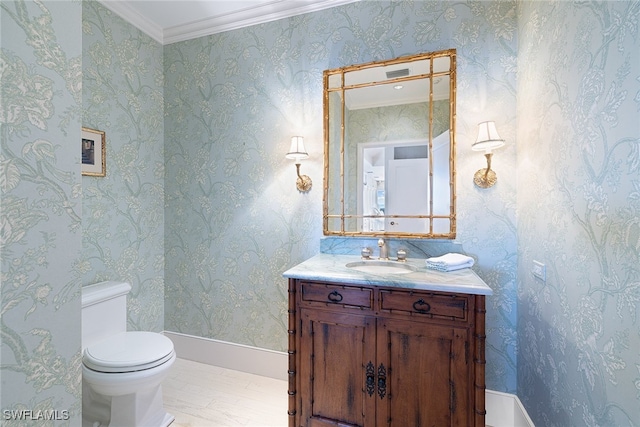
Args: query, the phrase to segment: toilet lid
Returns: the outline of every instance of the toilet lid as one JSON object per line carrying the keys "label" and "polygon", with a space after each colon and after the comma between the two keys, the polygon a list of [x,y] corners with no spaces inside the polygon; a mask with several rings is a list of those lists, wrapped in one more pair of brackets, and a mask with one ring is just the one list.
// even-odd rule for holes
{"label": "toilet lid", "polygon": [[163,364],[174,355],[173,342],[168,338],[158,333],[136,331],[134,332],[124,332],[115,335],[86,348],[83,355],[83,362],[86,367],[94,371],[103,372],[121,373],[139,371],[152,368]]}

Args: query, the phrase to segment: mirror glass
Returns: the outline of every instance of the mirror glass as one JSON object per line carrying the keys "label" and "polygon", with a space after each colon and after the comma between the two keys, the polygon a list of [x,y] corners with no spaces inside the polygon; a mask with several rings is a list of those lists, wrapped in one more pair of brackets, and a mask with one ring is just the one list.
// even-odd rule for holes
{"label": "mirror glass", "polygon": [[436,238],[455,238],[455,92],[455,50],[446,50],[324,71],[324,198],[323,227],[325,235],[343,235]]}

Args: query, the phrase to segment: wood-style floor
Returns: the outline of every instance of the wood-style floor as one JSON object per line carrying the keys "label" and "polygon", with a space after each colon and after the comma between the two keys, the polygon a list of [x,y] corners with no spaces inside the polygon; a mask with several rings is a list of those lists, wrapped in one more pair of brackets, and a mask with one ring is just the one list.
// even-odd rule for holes
{"label": "wood-style floor", "polygon": [[166,410],[177,418],[170,427],[226,427],[237,426],[260,427],[282,427],[287,425],[287,382],[261,376],[235,371],[182,359],[177,359],[168,377],[163,383],[163,397]]}

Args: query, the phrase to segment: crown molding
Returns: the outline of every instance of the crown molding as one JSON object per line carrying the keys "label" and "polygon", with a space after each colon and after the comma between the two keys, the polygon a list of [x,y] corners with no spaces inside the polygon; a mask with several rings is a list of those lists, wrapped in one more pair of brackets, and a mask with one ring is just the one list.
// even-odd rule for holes
{"label": "crown molding", "polygon": [[99,0],[99,3],[119,16],[163,45],[163,29],[159,26],[142,15],[134,9],[130,7],[128,3],[123,1],[117,1]]}
{"label": "crown molding", "polygon": [[232,30],[326,9],[333,7],[356,2],[361,0],[276,0],[253,7],[226,14],[206,18],[181,25],[163,29],[128,5],[126,1],[117,1],[99,0],[101,4],[151,37],[155,40],[164,45],[201,37]]}
{"label": "crown molding", "polygon": [[321,10],[341,5],[355,2],[360,0],[306,0],[302,1],[282,0],[278,0],[258,6],[223,15],[203,19],[199,21],[165,29],[164,38],[164,43],[169,44],[241,28],[273,21],[294,16]]}

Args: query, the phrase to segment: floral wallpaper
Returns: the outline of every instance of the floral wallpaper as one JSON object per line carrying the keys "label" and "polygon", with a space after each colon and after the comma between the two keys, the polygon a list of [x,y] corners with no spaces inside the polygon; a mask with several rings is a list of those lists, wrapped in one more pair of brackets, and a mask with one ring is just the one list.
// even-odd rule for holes
{"label": "floral wallpaper", "polygon": [[132,290],[128,297],[128,328],[132,330],[162,331],[164,322],[164,168],[163,49],[160,44],[95,1],[83,1],[82,39],[83,55],[83,126],[107,132],[106,177],[82,177],[83,194],[82,203],[83,259],[74,267],[84,286],[106,280],[121,280],[132,284]]}
{"label": "floral wallpaper", "polygon": [[4,1],[0,5],[0,83],[0,203],[1,299],[0,396],[3,426],[45,425],[39,416],[55,419],[57,425],[78,425],[80,414],[81,379],[80,360],[80,279],[71,272],[81,249],[81,187],[79,150],[82,100],[81,38],[67,35],[80,35],[81,3]]}
{"label": "floral wallpaper", "polygon": [[[518,94],[518,245],[519,249],[518,330],[520,345],[518,356],[518,395],[538,426],[640,426],[640,212],[640,35],[637,30],[640,19],[640,2],[616,2],[528,2],[521,5]],[[546,264],[546,281],[534,278],[530,272],[533,259]]]}
{"label": "floral wallpaper", "polygon": [[[287,348],[286,326],[287,286],[281,272],[318,252],[322,228],[322,72],[326,69],[423,52],[456,48],[458,63],[458,235],[462,250],[477,258],[477,270],[496,293],[489,301],[487,385],[493,390],[516,391],[516,271],[515,183],[507,177],[515,175],[516,41],[516,2],[361,2],[165,46],[166,273],[165,326],[167,330],[283,351]],[[510,144],[496,156],[495,167],[504,178],[492,191],[479,191],[472,183],[473,172],[483,167],[484,157],[469,150],[480,121],[497,119],[500,131]],[[314,180],[311,192],[302,194],[295,189],[295,166],[284,158],[291,135],[303,135],[311,158],[302,162],[302,171]]]}

